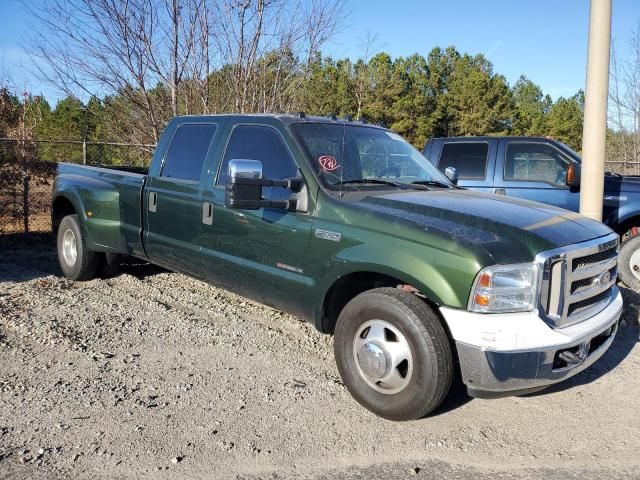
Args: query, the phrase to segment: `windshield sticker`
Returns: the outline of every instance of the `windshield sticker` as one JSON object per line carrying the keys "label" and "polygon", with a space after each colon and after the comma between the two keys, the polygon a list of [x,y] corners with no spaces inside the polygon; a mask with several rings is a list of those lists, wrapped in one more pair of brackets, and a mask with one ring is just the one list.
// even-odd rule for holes
{"label": "windshield sticker", "polygon": [[329,173],[334,171],[340,167],[335,157],[328,155],[323,155],[318,158],[318,161],[322,168],[325,173]]}
{"label": "windshield sticker", "polygon": [[388,132],[385,132],[389,137],[395,140],[399,141],[403,141],[403,138],[399,135],[395,133],[386,131]]}

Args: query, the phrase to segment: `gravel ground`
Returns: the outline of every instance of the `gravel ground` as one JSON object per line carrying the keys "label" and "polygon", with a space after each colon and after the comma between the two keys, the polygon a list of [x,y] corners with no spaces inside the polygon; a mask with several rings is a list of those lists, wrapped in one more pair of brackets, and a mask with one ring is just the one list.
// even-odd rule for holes
{"label": "gravel ground", "polygon": [[399,424],[379,419],[354,402],[340,381],[332,356],[332,338],[317,333],[311,325],[196,280],[147,265],[130,266],[116,278],[73,283],[62,279],[51,239],[25,241],[0,238],[0,478],[329,478],[640,478],[640,399],[639,295],[623,288],[626,305],[619,333],[612,348],[601,361],[573,379],[542,394],[488,401],[469,399],[458,384],[440,410],[427,419]]}

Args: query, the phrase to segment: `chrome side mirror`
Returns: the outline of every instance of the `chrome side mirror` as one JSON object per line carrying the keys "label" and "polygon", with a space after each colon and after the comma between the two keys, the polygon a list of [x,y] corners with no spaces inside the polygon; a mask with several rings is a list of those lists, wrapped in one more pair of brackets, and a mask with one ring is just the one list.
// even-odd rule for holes
{"label": "chrome side mirror", "polygon": [[233,159],[229,161],[228,168],[228,174],[229,178],[238,178],[261,179],[262,177],[263,167],[261,162],[257,160],[241,159]]}
{"label": "chrome side mirror", "polygon": [[225,190],[225,206],[232,208],[237,208],[251,210],[256,210],[262,207],[262,189],[263,185],[262,178],[262,163],[256,160],[242,159],[231,159],[228,165],[228,178]]}
{"label": "chrome side mirror", "polygon": [[455,185],[459,184],[458,183],[458,174],[456,168],[450,166],[446,168],[444,173],[447,178]]}
{"label": "chrome side mirror", "polygon": [[[302,177],[282,179],[266,179],[262,178],[263,168],[261,161],[245,159],[233,159],[229,161],[227,182],[225,186],[225,206],[236,209],[255,210],[262,208],[275,208],[293,211],[307,211],[307,200],[306,185]],[[289,189],[294,194],[287,200],[274,200],[264,199],[262,193],[263,187],[276,187]]]}

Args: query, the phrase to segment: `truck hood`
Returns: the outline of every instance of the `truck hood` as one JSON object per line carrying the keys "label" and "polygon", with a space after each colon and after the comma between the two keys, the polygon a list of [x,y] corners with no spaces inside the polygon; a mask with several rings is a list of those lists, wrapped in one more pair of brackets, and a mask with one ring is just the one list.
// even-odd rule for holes
{"label": "truck hood", "polygon": [[492,257],[495,262],[500,264],[530,262],[541,251],[590,240],[611,233],[610,229],[601,223],[567,210],[520,199],[461,189],[402,192],[369,196],[357,202],[363,208],[385,216],[393,221],[411,225],[428,233],[447,237],[453,242],[465,244],[473,250],[482,249]]}

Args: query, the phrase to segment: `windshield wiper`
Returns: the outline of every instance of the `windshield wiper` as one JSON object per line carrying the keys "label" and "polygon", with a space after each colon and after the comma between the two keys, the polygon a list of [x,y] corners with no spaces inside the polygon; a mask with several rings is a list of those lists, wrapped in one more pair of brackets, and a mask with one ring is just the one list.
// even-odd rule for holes
{"label": "windshield wiper", "polygon": [[439,181],[435,180],[422,180],[418,181],[414,181],[410,183],[416,185],[433,186],[437,186],[445,188],[450,188],[455,187],[454,185]]}
{"label": "windshield wiper", "polygon": [[332,185],[336,186],[339,185],[362,184],[371,184],[384,185],[402,188],[403,184],[394,182],[377,179],[372,179],[366,178],[368,179],[354,179],[341,181]]}

